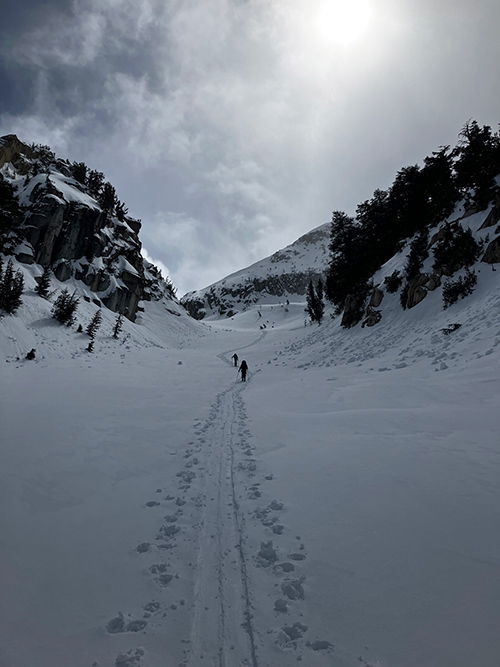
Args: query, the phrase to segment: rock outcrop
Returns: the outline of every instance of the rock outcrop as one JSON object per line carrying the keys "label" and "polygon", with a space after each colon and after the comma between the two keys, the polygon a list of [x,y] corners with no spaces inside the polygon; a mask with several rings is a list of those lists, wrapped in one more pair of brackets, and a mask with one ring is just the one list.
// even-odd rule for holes
{"label": "rock outcrop", "polygon": [[21,142],[16,135],[12,134],[10,135],[6,135],[0,138],[0,169],[7,163],[11,163],[16,169],[19,174],[23,175],[27,174],[32,164],[30,159],[33,155],[33,151],[31,147]]}
{"label": "rock outcrop", "polygon": [[[73,178],[71,164],[58,158],[46,147],[30,147],[22,143],[14,134],[0,138],[0,167],[4,176],[16,187],[20,202],[24,210],[24,230],[25,240],[15,251],[17,260],[24,263],[36,263],[44,267],[50,267],[58,280],[64,282],[70,279],[80,281],[92,291],[104,305],[134,321],[141,300],[155,298],[161,276],[141,255],[141,244],[138,235],[141,225],[140,221],[122,213],[120,217],[102,209],[85,185]],[[168,290],[172,286],[168,281],[164,284]]]}
{"label": "rock outcrop", "polygon": [[500,236],[498,236],[490,242],[485,252],[481,261],[487,263],[492,264],[500,262]]}

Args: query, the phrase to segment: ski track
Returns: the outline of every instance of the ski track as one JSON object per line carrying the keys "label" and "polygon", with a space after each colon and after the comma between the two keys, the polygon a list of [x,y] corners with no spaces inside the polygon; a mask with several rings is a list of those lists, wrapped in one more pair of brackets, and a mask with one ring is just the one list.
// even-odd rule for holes
{"label": "ski track", "polygon": [[197,667],[201,664],[216,667],[228,667],[235,664],[259,667],[253,627],[245,550],[244,521],[239,509],[234,474],[235,449],[240,443],[237,431],[245,422],[244,406],[241,394],[244,385],[236,385],[218,394],[212,406],[207,424],[207,447],[208,451],[202,495],[205,499],[198,545],[197,573],[194,589],[194,608],[191,635],[191,648],[187,667]]}
{"label": "ski track", "polygon": [[[161,602],[154,600],[142,606],[143,619],[125,617],[121,612],[106,624],[107,633],[135,632],[146,629],[150,621],[161,632],[156,622],[170,604],[170,609],[184,614],[184,626],[190,633],[181,642],[185,647],[177,667],[275,667],[289,664],[289,660],[302,659],[301,652],[315,653],[310,665],[330,665],[333,646],[329,641],[308,641],[304,635],[309,627],[302,623],[301,602],[305,596],[304,588],[307,551],[301,542],[297,554],[297,542],[287,532],[279,517],[284,505],[264,491],[254,477],[272,481],[273,475],[265,475],[254,455],[242,393],[253,378],[249,374],[246,383],[237,381],[215,396],[204,424],[197,418],[192,425],[194,436],[182,455],[186,461],[176,474],[179,496],[167,495],[162,498],[174,506],[173,514],[166,515],[154,540],[138,544],[136,551],[158,561],[150,564],[149,573],[155,577]],[[272,607],[277,625],[256,628],[256,617],[262,624],[261,611],[253,598],[260,594]],[[140,663],[143,649],[139,649],[117,656],[117,664],[134,667]],[[188,585],[187,600],[177,597],[179,584],[184,580]],[[217,355],[221,361],[234,368],[230,350]],[[257,591],[251,578],[260,570],[258,577],[265,589]],[[255,340],[238,351],[259,343],[267,335],[265,331]],[[149,500],[146,507],[163,507],[163,502]],[[250,540],[247,526],[255,536]],[[276,586],[281,594],[276,600]],[[280,626],[287,619],[288,625]]]}

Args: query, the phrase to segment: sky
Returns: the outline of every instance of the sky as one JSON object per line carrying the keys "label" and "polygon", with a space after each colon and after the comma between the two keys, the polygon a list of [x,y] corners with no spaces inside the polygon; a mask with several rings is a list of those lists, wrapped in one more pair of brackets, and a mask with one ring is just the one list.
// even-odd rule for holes
{"label": "sky", "polygon": [[15,133],[23,142],[47,144],[59,155],[104,172],[131,214],[144,222],[140,236],[147,256],[169,275],[180,294],[206,286],[276,251],[315,227],[329,221],[334,209],[351,213],[378,188],[389,188],[398,169],[418,162],[442,145],[455,145],[462,126],[472,118],[497,130],[500,119],[499,0],[178,0],[2,0],[0,28],[0,135]]}

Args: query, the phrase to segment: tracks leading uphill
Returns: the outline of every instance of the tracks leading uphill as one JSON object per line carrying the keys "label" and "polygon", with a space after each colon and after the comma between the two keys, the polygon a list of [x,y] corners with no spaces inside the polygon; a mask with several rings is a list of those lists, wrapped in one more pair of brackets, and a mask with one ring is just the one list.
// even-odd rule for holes
{"label": "tracks leading uphill", "polygon": [[259,666],[254,629],[252,623],[251,603],[245,554],[244,520],[239,508],[234,474],[235,458],[235,449],[241,446],[241,436],[245,423],[245,412],[241,395],[244,385],[236,384],[216,396],[205,427],[206,447],[207,452],[202,493],[204,504],[200,525],[191,635],[191,649],[187,663],[188,667],[230,667],[237,665]]}

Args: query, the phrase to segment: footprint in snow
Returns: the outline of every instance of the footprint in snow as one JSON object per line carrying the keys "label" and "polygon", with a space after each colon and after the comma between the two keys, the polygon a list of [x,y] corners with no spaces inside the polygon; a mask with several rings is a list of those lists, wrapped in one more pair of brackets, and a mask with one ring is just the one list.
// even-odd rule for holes
{"label": "footprint in snow", "polygon": [[304,590],[302,586],[302,583],[306,577],[302,577],[298,580],[292,581],[286,581],[281,584],[281,588],[283,593],[288,599],[293,600],[301,600],[305,598]]}
{"label": "footprint in snow", "polygon": [[287,573],[291,572],[295,570],[295,566],[292,563],[288,562],[281,562],[283,563],[276,564],[274,567],[274,571],[276,574]]}
{"label": "footprint in snow", "polygon": [[328,641],[324,640],[316,640],[313,642],[306,642],[306,646],[310,647],[313,651],[317,651],[328,650],[334,648],[334,645]]}
{"label": "footprint in snow", "polygon": [[125,620],[122,612],[119,612],[117,617],[113,618],[106,624],[106,628],[107,632],[111,634],[127,632],[137,632],[145,628],[148,622],[144,620],[131,620],[127,622]]}
{"label": "footprint in snow", "polygon": [[115,667],[136,667],[139,665],[141,658],[145,655],[145,651],[143,647],[139,647],[129,651],[125,653],[120,653],[117,657],[115,661]]}
{"label": "footprint in snow", "polygon": [[151,614],[155,613],[159,611],[161,607],[160,603],[156,601],[151,601],[143,606],[143,610],[148,613]]}
{"label": "footprint in snow", "polygon": [[285,626],[281,629],[287,636],[289,641],[295,641],[303,637],[303,634],[308,630],[308,626],[303,624],[299,622],[295,622],[292,626]]}

